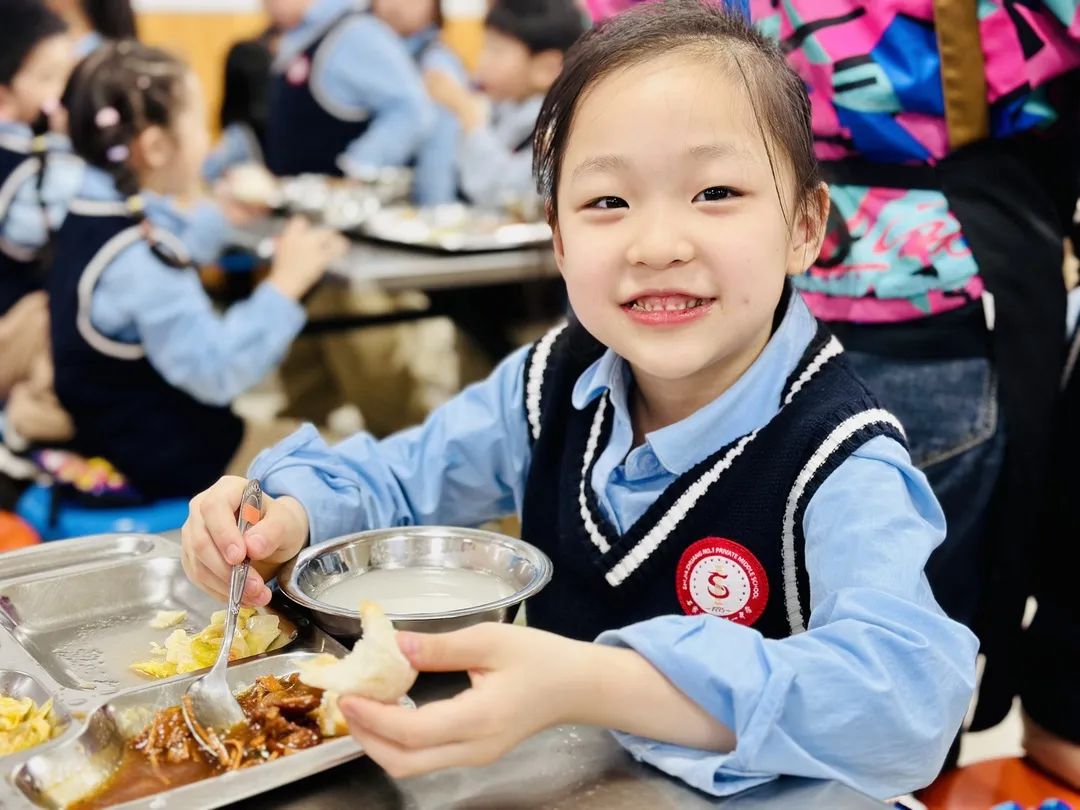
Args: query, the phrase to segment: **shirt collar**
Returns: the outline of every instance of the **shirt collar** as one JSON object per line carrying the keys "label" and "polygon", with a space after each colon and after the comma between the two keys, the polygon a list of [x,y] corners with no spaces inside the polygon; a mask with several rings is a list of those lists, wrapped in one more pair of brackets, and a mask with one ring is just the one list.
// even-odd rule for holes
{"label": "shirt collar", "polygon": [[[646,440],[660,462],[667,470],[676,475],[685,473],[718,449],[767,424],[779,411],[781,396],[787,380],[797,367],[816,331],[816,322],[800,296],[793,291],[780,324],[759,356],[735,384],[717,398],[682,421],[647,434]],[[617,418],[630,419],[629,396],[631,373],[626,361],[609,349],[578,377],[572,395],[572,403],[579,411],[607,390]],[[702,436],[709,436],[709,441],[702,442]]]}
{"label": "shirt collar", "polygon": [[[173,198],[152,192],[144,191],[139,193],[143,199],[147,218],[155,225],[173,233],[180,233],[189,220],[189,215],[177,207]],[[109,173],[97,167],[87,166],[84,175],[79,197],[86,200],[116,202],[124,202],[124,197],[116,187],[115,182]]]}

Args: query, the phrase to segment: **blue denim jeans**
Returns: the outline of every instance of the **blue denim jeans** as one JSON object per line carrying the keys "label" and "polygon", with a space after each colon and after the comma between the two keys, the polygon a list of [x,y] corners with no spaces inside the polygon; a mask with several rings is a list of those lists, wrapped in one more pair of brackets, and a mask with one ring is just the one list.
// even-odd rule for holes
{"label": "blue denim jeans", "polygon": [[989,359],[979,357],[941,360],[907,360],[851,351],[845,353],[850,363],[887,409],[899,418],[905,429],[913,463],[924,472],[944,510],[947,523],[947,537],[928,561],[927,574],[938,602],[951,617],[972,628],[978,611],[982,574],[988,546],[983,532],[1004,457],[1005,441],[1002,417],[998,402],[996,373]]}

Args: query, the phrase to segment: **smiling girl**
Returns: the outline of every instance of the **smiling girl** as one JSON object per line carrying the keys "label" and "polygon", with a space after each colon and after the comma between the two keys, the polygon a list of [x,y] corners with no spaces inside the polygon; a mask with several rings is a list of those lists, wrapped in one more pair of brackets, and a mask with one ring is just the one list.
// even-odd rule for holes
{"label": "smiling girl", "polygon": [[240,536],[233,517],[245,482],[227,478],[196,498],[182,536],[186,571],[207,592],[224,595],[231,565],[248,555],[257,562],[244,595],[250,604],[267,603],[265,580],[305,545],[363,528],[429,523],[470,525],[517,510],[524,538],[546,551],[556,564],[553,582],[528,605],[529,628],[487,624],[444,635],[399,634],[400,647],[420,670],[468,670],[474,686],[459,697],[410,711],[349,697],[340,702],[357,740],[394,776],[491,761],[542,727],[569,722],[612,727],[633,754],[707,792],[730,793],[784,773],[843,780],[879,797],[902,793],[934,779],[973,691],[976,644],[971,633],[942,614],[924,578],[924,562],[945,534],[942,514],[923,476],[911,466],[900,426],[849,369],[840,346],[814,319],[788,282],[814,262],[829,206],[813,157],[807,95],[779,51],[736,17],[696,0],[670,0],[637,8],[592,30],[572,51],[540,114],[535,145],[537,174],[574,315],[572,322],[506,359],[488,380],[466,390],[418,427],[379,442],[361,433],[329,449],[309,426],[260,456],[250,470],[273,496],[264,519]]}

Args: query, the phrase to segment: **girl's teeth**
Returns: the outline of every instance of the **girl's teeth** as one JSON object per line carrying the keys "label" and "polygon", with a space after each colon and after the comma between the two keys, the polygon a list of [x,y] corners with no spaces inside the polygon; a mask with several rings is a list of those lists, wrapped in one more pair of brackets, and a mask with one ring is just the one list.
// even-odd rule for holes
{"label": "girl's teeth", "polygon": [[632,308],[639,311],[651,312],[656,311],[680,311],[695,308],[702,304],[702,299],[685,299],[663,303],[650,301],[637,300],[633,302]]}

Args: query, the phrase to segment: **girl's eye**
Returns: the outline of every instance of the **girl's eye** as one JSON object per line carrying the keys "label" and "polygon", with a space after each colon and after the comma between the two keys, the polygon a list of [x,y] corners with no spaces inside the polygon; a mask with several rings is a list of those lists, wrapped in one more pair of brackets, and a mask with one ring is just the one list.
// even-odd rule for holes
{"label": "girl's eye", "polygon": [[727,187],[711,187],[704,190],[694,197],[693,202],[711,202],[720,201],[738,196],[736,192],[732,189]]}
{"label": "girl's eye", "polygon": [[585,206],[588,208],[602,210],[608,210],[618,208],[628,208],[629,206],[624,199],[614,196],[604,196],[591,201]]}

